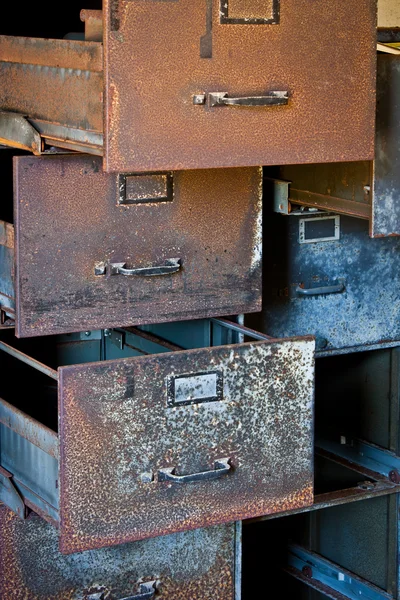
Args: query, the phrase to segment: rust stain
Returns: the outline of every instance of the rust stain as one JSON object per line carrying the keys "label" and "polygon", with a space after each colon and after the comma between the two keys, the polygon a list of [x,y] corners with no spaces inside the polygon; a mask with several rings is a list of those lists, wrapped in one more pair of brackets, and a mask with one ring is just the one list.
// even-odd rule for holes
{"label": "rust stain", "polygon": [[[313,387],[314,341],[309,338],[249,343],[67,367],[60,368],[60,484],[61,550],[66,553],[115,544],[298,508],[313,503]],[[219,371],[223,378],[223,400],[171,407],[167,406],[167,377]],[[228,456],[233,470],[218,480],[179,485],[158,481],[159,469],[176,468],[181,475],[210,471],[215,460]]]}
{"label": "rust stain", "polygon": [[[219,2],[213,2],[212,59],[202,60],[199,49],[206,17],[206,3],[202,0],[183,0],[178,3],[119,3],[118,23],[113,23],[115,0],[105,0],[104,7],[106,28],[104,37],[105,57],[105,170],[110,171],[139,171],[202,168],[267,164],[287,164],[372,159],[374,149],[376,50],[376,2],[372,0],[353,0],[343,3],[322,3],[315,12],[306,0],[287,0],[281,6],[280,25],[224,25],[220,23]],[[233,97],[262,95],[271,90],[289,91],[289,105],[269,108],[210,107],[193,104],[193,95],[221,91]],[[325,43],[333,36],[341,41],[332,48]]]}
{"label": "rust stain", "polygon": [[63,556],[58,549],[58,535],[56,529],[32,513],[24,523],[0,504],[0,597],[4,600],[87,600],[90,594],[103,592],[106,600],[118,600],[137,594],[141,582],[155,580],[158,592],[167,600],[234,600],[235,536],[234,526],[228,525],[163,537],[132,544],[126,544],[110,549],[90,551],[71,556]]}
{"label": "rust stain", "polygon": [[[17,332],[20,337],[116,327],[257,311],[261,309],[261,170],[257,168],[222,170],[202,170],[173,173],[173,201],[120,205],[119,177],[102,173],[102,159],[80,155],[59,156],[23,157],[15,159],[17,295]],[[178,273],[162,277],[95,276],[95,266],[99,263],[123,262],[130,267],[157,265],[171,258],[180,258],[182,267]]]}

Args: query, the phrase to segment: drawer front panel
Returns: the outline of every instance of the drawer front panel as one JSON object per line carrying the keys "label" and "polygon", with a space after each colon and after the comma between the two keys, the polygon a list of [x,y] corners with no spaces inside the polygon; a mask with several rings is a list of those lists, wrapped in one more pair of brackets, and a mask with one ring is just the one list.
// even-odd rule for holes
{"label": "drawer front panel", "polygon": [[[316,336],[317,351],[333,351],[400,340],[400,303],[399,299],[400,275],[398,266],[400,261],[400,240],[395,237],[379,239],[371,239],[368,234],[368,222],[348,217],[336,217],[339,223],[338,240],[324,241],[321,236],[322,227],[313,228],[312,224],[317,219],[305,219],[295,216],[271,215],[266,222],[265,239],[267,243],[264,278],[268,283],[264,293],[262,317],[256,316],[251,325],[276,336],[311,334]],[[311,236],[306,243],[300,243],[300,221],[307,221],[305,232],[319,237],[320,241],[313,241]],[[283,248],[282,240],[289,239]]]}
{"label": "drawer front panel", "polygon": [[257,311],[261,306],[261,171],[257,168],[183,172],[143,177],[135,175],[124,177],[102,173],[101,158],[69,155],[55,156],[15,158],[15,190],[17,281],[17,333],[20,337],[68,332]]}
{"label": "drawer front panel", "polygon": [[156,581],[157,592],[161,598],[168,600],[234,600],[235,552],[235,525],[220,526],[118,546],[114,548],[86,552],[75,556],[63,556],[58,549],[58,531],[33,513],[24,522],[0,504],[0,595],[3,600],[67,600],[85,600],[100,598],[102,593],[110,600],[133,599],[139,594],[140,582]]}
{"label": "drawer front panel", "polygon": [[[107,171],[139,171],[354,160],[367,160],[373,158],[376,60],[376,0],[350,0],[343,2],[320,0],[276,0],[267,2],[235,0],[186,0],[164,2],[105,0],[105,167]],[[341,42],[333,45],[325,41],[339,38]],[[274,99],[272,92],[281,92]]]}
{"label": "drawer front panel", "polygon": [[60,493],[61,547],[63,552],[70,552],[180,531],[310,505],[313,499],[313,465],[312,454],[314,341],[309,338],[273,342],[260,342],[187,351],[60,368]]}

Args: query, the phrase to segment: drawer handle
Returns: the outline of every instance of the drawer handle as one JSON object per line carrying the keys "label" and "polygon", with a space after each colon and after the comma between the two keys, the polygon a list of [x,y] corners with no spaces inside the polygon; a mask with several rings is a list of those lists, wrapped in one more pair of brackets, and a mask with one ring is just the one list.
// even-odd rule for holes
{"label": "drawer handle", "polygon": [[97,276],[106,274],[108,267],[110,275],[137,276],[149,277],[154,276],[163,276],[179,272],[182,266],[181,259],[177,258],[166,259],[162,265],[153,265],[148,267],[126,268],[126,263],[110,263],[108,266],[104,263],[98,263],[95,267],[95,275]]}
{"label": "drawer handle", "polygon": [[297,286],[296,293],[300,296],[306,297],[313,296],[333,294],[343,293],[346,290],[345,285],[342,281],[340,283],[330,286],[312,288],[306,289],[308,288],[302,288],[301,286]]}
{"label": "drawer handle", "polygon": [[118,266],[118,274],[126,276],[132,276],[136,275],[143,276],[158,276],[171,274],[177,272],[181,269],[181,263],[180,259],[168,259],[161,265],[156,265],[148,267],[136,268],[128,269],[124,266]]}
{"label": "drawer handle", "polygon": [[247,107],[278,106],[287,105],[289,101],[289,95],[287,91],[270,91],[267,95],[263,96],[233,97],[229,97],[226,92],[209,93],[209,106],[213,107],[216,106],[243,106]]}
{"label": "drawer handle", "polygon": [[152,581],[140,584],[140,589],[139,594],[122,599],[120,600],[148,600],[154,598],[156,590],[155,587],[156,581]]}
{"label": "drawer handle", "polygon": [[158,472],[158,481],[162,482],[166,481],[181,484],[196,482],[200,481],[215,480],[227,474],[231,471],[230,458],[223,458],[215,461],[214,466],[214,470],[208,471],[187,475],[175,475],[175,468],[170,468],[160,469]]}

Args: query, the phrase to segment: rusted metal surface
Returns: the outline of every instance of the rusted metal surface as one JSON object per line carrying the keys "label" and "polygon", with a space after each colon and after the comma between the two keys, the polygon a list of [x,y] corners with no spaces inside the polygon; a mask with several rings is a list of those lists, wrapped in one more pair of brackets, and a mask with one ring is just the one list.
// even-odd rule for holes
{"label": "rusted metal surface", "polygon": [[361,466],[351,461],[317,448],[316,455],[326,458],[360,475],[360,481],[357,486],[323,493],[315,494],[313,503],[311,507],[303,507],[286,511],[281,514],[273,514],[247,520],[246,523],[256,523],[275,518],[287,516],[324,509],[383,496],[399,493],[398,485],[394,483],[388,478],[376,472]]}
{"label": "rusted metal surface", "polygon": [[[0,109],[25,116],[34,121],[41,120],[50,127],[62,126],[68,130],[63,132],[67,141],[73,141],[79,131],[83,132],[79,136],[85,141],[85,132],[101,135],[103,123],[103,111],[102,102],[103,86],[102,63],[102,45],[95,42],[82,42],[71,40],[54,40],[5,36],[0,36]],[[5,139],[0,128],[0,139],[2,143],[18,147],[18,134],[15,141]],[[88,151],[92,150],[89,143]]]}
{"label": "rusted metal surface", "polygon": [[374,190],[373,207],[371,227],[371,233],[372,237],[400,236],[400,165],[399,148],[400,126],[400,56],[380,55],[378,59],[378,86],[377,109],[377,137],[376,142],[377,152],[374,164]]}
{"label": "rusted metal surface", "polygon": [[[147,171],[269,164],[286,164],[373,159],[374,147],[376,47],[376,0],[350,0],[346,2],[319,2],[311,7],[308,0],[281,0],[279,24],[252,24],[250,20],[257,16],[271,17],[270,3],[216,2],[208,4],[203,0],[183,0],[179,2],[137,3],[124,0],[106,0],[103,7],[105,14],[105,170],[110,171]],[[215,92],[226,92],[231,97],[247,97],[262,96],[274,90],[289,92],[289,105],[262,107],[209,106],[200,101],[200,96]],[[242,15],[240,24],[224,24],[225,10],[235,17]],[[327,44],[330,39],[340,39],[340,44]],[[248,9],[250,21],[244,19],[245,5]]]}
{"label": "rusted metal surface", "polygon": [[[308,334],[315,334],[318,354],[330,354],[389,346],[400,341],[400,302],[398,292],[400,284],[400,274],[396,264],[400,250],[400,238],[394,237],[371,240],[369,236],[368,223],[363,220],[340,216],[339,239],[328,241],[315,241],[311,243],[300,243],[300,220],[313,221],[312,215],[296,216],[284,216],[270,213],[264,218],[263,309],[260,315],[249,316],[247,322],[256,329],[277,337]],[[336,289],[339,293],[331,293]]]}
{"label": "rusted metal surface", "polygon": [[[267,341],[178,352],[60,368],[60,484],[61,550],[66,553],[121,543],[263,514],[273,513],[313,503],[313,404],[314,342],[310,337],[276,342]],[[175,395],[175,404],[169,401],[169,379],[175,378],[175,390],[184,377],[220,379],[222,397],[203,398],[197,389],[190,403]],[[230,471],[217,479],[183,483],[161,481],[160,471],[175,468],[177,477],[212,471],[215,461],[229,459]]]}
{"label": "rusted metal surface", "polygon": [[308,165],[299,165],[283,167],[280,171],[280,177],[284,180],[290,181],[289,192],[289,201],[293,204],[309,206],[333,212],[370,220],[372,211],[371,206],[372,164],[369,160],[363,162],[335,163]]}
{"label": "rusted metal surface", "polygon": [[58,549],[58,535],[55,529],[32,513],[24,523],[12,513],[0,505],[0,597],[5,600],[89,600],[92,594],[104,594],[104,600],[118,600],[137,595],[141,582],[156,581],[156,588],[161,597],[172,600],[234,600],[235,538],[234,524],[193,531],[120,546],[114,548],[86,552],[72,556],[63,556]]}
{"label": "rusted metal surface", "polygon": [[[101,159],[87,156],[54,155],[43,157],[21,157],[15,159],[15,182],[17,333],[20,337],[124,326],[257,311],[261,309],[261,168],[180,172],[173,174],[173,201],[155,201],[134,203],[120,204],[120,180],[118,176],[103,174]],[[160,267],[169,259],[181,260],[178,272],[156,277],[112,275],[112,264],[125,264],[127,268]]]}
{"label": "rusted metal surface", "polygon": [[[103,69],[103,49],[101,44],[84,42],[73,40],[64,40],[6,36],[0,36],[0,62],[5,63],[11,63],[25,65],[33,65],[45,67],[59,69],[88,71],[101,73]],[[61,95],[59,98],[60,104],[65,97]],[[70,97],[69,101],[74,100]]]}
{"label": "rusted metal surface", "polygon": [[82,9],[80,15],[81,21],[85,22],[85,40],[90,41],[103,42],[103,25],[102,10],[94,10]]}
{"label": "rusted metal surface", "polygon": [[11,429],[16,433],[54,458],[59,459],[58,437],[56,433],[43,425],[28,415],[19,410],[4,400],[0,398],[0,423]]}

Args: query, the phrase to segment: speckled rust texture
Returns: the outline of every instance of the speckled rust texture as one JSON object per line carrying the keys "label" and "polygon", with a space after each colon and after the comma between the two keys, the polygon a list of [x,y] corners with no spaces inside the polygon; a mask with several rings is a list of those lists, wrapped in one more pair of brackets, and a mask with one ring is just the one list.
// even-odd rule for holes
{"label": "speckled rust texture", "polygon": [[[376,0],[282,0],[280,4],[280,24],[260,25],[232,25],[219,23],[220,0],[213,0],[212,58],[200,58],[200,39],[206,32],[206,0],[181,0],[177,2],[120,1],[104,0],[105,46],[105,168],[110,171],[178,169],[364,160],[372,159],[374,146],[376,58]],[[289,105],[269,108],[206,107],[193,104],[193,94],[225,91],[231,96],[256,96],[272,90],[289,91]]]}
{"label": "speckled rust texture", "polygon": [[[60,368],[60,486],[61,550],[66,553],[98,547],[277,512],[313,504],[313,410],[314,342],[312,338],[295,338],[286,341],[249,343],[66,367]],[[223,378],[223,401],[171,407],[167,406],[167,376],[219,371]],[[158,481],[158,469],[175,467],[180,475],[212,470],[215,459],[231,458],[232,471],[220,479],[179,485]],[[145,482],[142,475],[151,473],[154,481]]]}
{"label": "speckled rust texture", "polygon": [[[118,205],[119,183],[117,175],[104,175],[100,158],[81,155],[45,156],[15,158],[15,182],[17,333],[21,337],[205,317],[261,310],[261,168],[192,171],[173,173],[174,197],[172,201],[131,205]],[[131,267],[158,265],[172,258],[180,258],[183,266],[178,273],[160,277],[95,276],[95,265],[100,262],[125,262]]]}
{"label": "speckled rust texture", "polygon": [[32,513],[26,521],[22,521],[0,504],[0,600],[85,600],[88,594],[104,591],[106,600],[117,600],[136,595],[141,581],[157,581],[157,591],[167,600],[234,600],[235,534],[233,525],[215,527],[123,545],[113,548],[85,552],[69,556],[61,555],[58,549],[58,535],[56,529]]}

